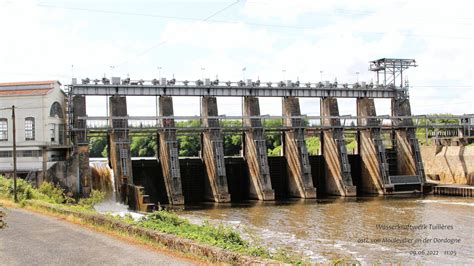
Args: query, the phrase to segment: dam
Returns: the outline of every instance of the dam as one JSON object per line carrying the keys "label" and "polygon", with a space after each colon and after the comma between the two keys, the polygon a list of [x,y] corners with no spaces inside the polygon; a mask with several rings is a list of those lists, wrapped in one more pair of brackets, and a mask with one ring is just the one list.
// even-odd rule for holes
{"label": "dam", "polygon": [[[87,78],[78,82],[75,78],[68,87],[67,115],[68,119],[68,133],[73,143],[73,154],[78,162],[78,176],[81,194],[86,195],[91,191],[88,138],[92,134],[106,134],[108,145],[108,161],[114,173],[116,197],[136,210],[152,210],[156,204],[182,205],[188,202],[207,201],[222,203],[243,199],[270,201],[280,198],[315,199],[319,194],[349,197],[365,194],[385,195],[402,193],[425,192],[431,189],[426,183],[424,169],[416,129],[438,126],[418,123],[421,117],[412,116],[407,83],[403,81],[403,70],[416,65],[415,60],[382,58],[371,62],[370,69],[378,75],[376,83],[358,82],[351,84],[339,84],[335,82],[301,83],[297,81],[262,82],[249,79],[236,82],[205,79],[193,81],[170,79],[134,80],[116,77],[91,80]],[[132,161],[130,150],[130,135],[139,132],[151,133],[156,136],[157,145],[156,158],[151,160]],[[135,96],[158,97],[158,116],[130,117],[127,110],[127,97]],[[190,133],[200,135],[200,150],[198,158],[179,158],[177,135]],[[173,98],[183,96],[200,97],[200,116],[174,116]],[[219,97],[242,97],[242,116],[219,116],[217,103]],[[86,96],[107,96],[108,117],[89,116],[86,109]],[[262,116],[258,99],[262,97],[281,97],[283,111],[281,116]],[[230,133],[242,135],[241,157],[224,157],[223,134]],[[282,150],[280,156],[268,157],[264,134],[272,131],[282,132]],[[300,112],[299,98],[320,98],[320,116],[308,116]],[[338,102],[342,98],[356,98],[357,116],[340,116]],[[310,157],[304,140],[309,135],[318,137],[322,143],[320,155]],[[391,99],[391,116],[377,116],[374,99]],[[349,154],[345,144],[345,135],[351,133],[357,138],[357,154]],[[458,117],[460,123],[453,125],[440,125],[463,136],[470,133],[462,122],[466,118]],[[197,126],[179,126],[178,120],[197,121]],[[270,127],[265,121],[269,119],[282,120],[282,125]],[[221,126],[224,120],[237,120],[242,122],[235,126]]]}

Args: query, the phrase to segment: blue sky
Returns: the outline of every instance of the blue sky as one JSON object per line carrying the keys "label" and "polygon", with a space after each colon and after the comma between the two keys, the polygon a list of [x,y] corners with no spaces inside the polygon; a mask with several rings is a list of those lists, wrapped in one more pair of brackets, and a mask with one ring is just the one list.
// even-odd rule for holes
{"label": "blue sky", "polygon": [[[242,68],[246,67],[245,78],[277,81],[286,79],[316,82],[322,78],[327,80],[352,83],[358,78],[369,82],[375,76],[368,71],[368,61],[383,57],[415,58],[420,67],[408,70],[407,74],[411,87],[412,110],[415,114],[438,113],[474,113],[473,60],[473,18],[471,1],[375,1],[369,0],[313,1],[309,0],[187,1],[110,1],[0,0],[0,82],[51,79],[58,79],[64,84],[68,84],[72,75],[79,78],[99,78],[104,75],[149,79],[157,77],[160,66],[160,76],[170,78],[174,74],[178,80],[195,80],[203,76],[214,78],[217,74],[221,80],[237,80],[243,78]],[[129,98],[129,113],[133,115],[154,114],[154,98]],[[175,98],[175,114],[180,115],[194,115],[199,111],[198,98]],[[230,115],[240,115],[240,99],[218,99],[220,112]],[[276,99],[261,99],[261,113],[277,115],[281,113],[281,100]],[[90,115],[105,114],[105,99],[91,98],[88,106]],[[312,115],[319,115],[318,99],[302,99],[302,112]],[[355,114],[355,100],[340,100],[340,114]],[[377,101],[378,114],[388,114],[390,104],[386,101]]]}

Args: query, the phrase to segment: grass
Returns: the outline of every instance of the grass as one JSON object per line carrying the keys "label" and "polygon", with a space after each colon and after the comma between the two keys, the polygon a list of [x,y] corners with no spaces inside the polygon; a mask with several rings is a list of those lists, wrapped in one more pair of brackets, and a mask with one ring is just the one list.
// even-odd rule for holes
{"label": "grass", "polygon": [[[271,252],[266,248],[243,239],[237,231],[230,227],[222,225],[214,226],[205,221],[202,225],[193,224],[173,212],[161,210],[147,215],[138,220],[134,220],[129,214],[123,217],[118,216],[106,215],[109,217],[134,226],[174,235],[208,245],[225,249],[245,255],[255,256],[266,259],[271,259],[294,264],[308,264],[301,256],[291,255],[281,249],[276,252]],[[93,208],[94,204],[98,203],[104,199],[105,193],[93,190],[89,198],[82,198],[77,201],[59,187],[47,182],[43,182],[39,188],[34,188],[27,182],[22,179],[17,179],[17,193],[20,206],[25,206],[27,202],[45,202],[60,208],[84,213],[97,214]],[[0,198],[4,198],[13,199],[13,184],[12,180],[0,176]],[[115,228],[109,228],[111,231]]]}
{"label": "grass", "polygon": [[260,257],[266,259],[270,259],[293,264],[308,264],[309,262],[301,256],[290,254],[286,251],[281,249],[271,253],[267,248],[256,244],[252,244],[240,236],[241,235],[232,228],[221,224],[215,226],[206,221],[200,225],[191,223],[186,219],[180,217],[177,214],[170,211],[160,210],[147,215],[138,220],[134,220],[129,214],[123,217],[111,216],[122,221],[136,226],[170,234],[193,240],[205,244],[218,247],[246,255]]}

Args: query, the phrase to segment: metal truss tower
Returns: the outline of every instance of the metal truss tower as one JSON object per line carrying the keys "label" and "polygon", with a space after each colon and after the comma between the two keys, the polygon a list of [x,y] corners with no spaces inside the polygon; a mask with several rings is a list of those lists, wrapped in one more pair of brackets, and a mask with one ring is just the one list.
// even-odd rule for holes
{"label": "metal truss tower", "polygon": [[381,59],[370,61],[370,65],[369,70],[377,73],[377,84],[380,84],[380,74],[383,74],[383,85],[387,86],[388,85],[392,85],[397,86],[396,82],[397,82],[398,77],[400,82],[400,87],[402,88],[404,87],[403,80],[403,71],[411,67],[417,67],[416,61],[413,59],[408,59],[386,58],[381,58]]}

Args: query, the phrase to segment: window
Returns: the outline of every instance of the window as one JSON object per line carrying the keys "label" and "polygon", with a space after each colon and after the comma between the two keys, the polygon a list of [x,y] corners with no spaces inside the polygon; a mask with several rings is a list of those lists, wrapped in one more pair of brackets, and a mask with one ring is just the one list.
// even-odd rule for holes
{"label": "window", "polygon": [[64,118],[63,117],[63,113],[61,105],[59,102],[54,102],[51,107],[50,110],[50,117]]}
{"label": "window", "polygon": [[7,141],[8,139],[8,120],[5,118],[0,118],[0,141]]}
{"label": "window", "polygon": [[0,151],[0,158],[7,158],[12,157],[12,151]]}
{"label": "window", "polygon": [[50,124],[50,136],[51,142],[55,142],[56,130],[56,125],[54,124]]}
{"label": "window", "polygon": [[32,117],[29,117],[25,118],[25,140],[35,140],[35,119]]}

